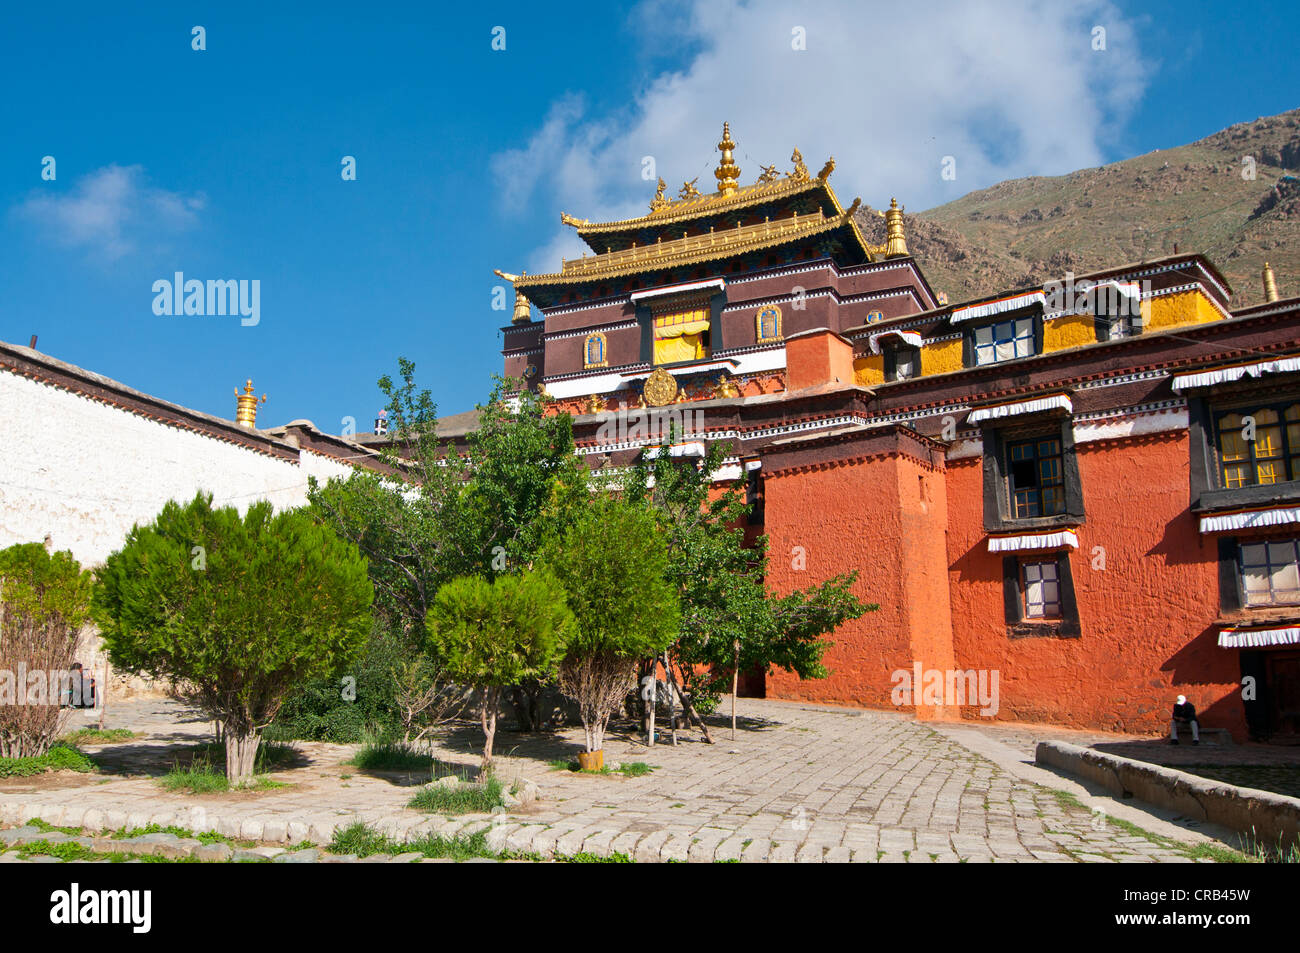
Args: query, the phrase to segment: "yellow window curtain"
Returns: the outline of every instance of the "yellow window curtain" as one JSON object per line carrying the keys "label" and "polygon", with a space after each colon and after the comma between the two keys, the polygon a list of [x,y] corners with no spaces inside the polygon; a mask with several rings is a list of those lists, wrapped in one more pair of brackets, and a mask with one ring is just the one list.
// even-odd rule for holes
{"label": "yellow window curtain", "polygon": [[704,343],[704,334],[709,328],[708,311],[703,307],[655,316],[654,322],[654,363],[659,364],[673,363],[700,359],[707,356],[707,349]]}

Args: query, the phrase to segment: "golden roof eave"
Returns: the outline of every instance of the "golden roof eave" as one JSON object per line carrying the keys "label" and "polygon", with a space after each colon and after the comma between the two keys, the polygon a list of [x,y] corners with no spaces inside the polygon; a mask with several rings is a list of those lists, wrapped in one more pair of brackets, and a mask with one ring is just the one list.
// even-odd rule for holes
{"label": "golden roof eave", "polygon": [[842,211],[825,179],[817,178],[806,179],[784,178],[771,183],[758,183],[741,188],[731,195],[716,193],[671,202],[662,208],[640,217],[603,223],[593,223],[561,213],[562,223],[575,227],[580,237],[605,233],[626,231],[640,227],[664,225],[712,214],[818,189],[825,189],[838,211]]}
{"label": "golden roof eave", "polygon": [[561,272],[520,277],[516,290],[532,287],[574,284],[595,280],[616,278],[688,264],[696,264],[777,246],[833,231],[847,225],[868,262],[883,257],[883,247],[867,244],[853,217],[861,201],[856,200],[848,209],[838,209],[837,214],[789,218],[710,233],[568,261]]}

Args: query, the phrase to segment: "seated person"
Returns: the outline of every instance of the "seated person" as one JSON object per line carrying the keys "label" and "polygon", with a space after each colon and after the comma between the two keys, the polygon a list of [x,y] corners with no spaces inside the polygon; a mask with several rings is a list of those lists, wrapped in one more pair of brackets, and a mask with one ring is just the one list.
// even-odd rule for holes
{"label": "seated person", "polygon": [[1199,727],[1196,717],[1196,711],[1193,705],[1187,701],[1186,696],[1179,694],[1173,709],[1170,725],[1170,744],[1179,744],[1178,735],[1178,727],[1190,727],[1193,745],[1199,745]]}

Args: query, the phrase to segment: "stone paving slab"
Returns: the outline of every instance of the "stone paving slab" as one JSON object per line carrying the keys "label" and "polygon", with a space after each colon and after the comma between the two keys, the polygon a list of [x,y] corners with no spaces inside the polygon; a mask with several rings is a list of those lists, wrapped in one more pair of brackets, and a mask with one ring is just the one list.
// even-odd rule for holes
{"label": "stone paving slab", "polygon": [[[539,855],[626,854],[639,861],[844,862],[1123,862],[1184,859],[1184,855],[1117,825],[1098,824],[1093,812],[984,758],[961,741],[899,714],[742,699],[740,732],[714,727],[715,745],[703,744],[697,732],[679,732],[680,744],[647,747],[634,737],[615,735],[607,742],[606,761],[645,762],[655,769],[642,777],[594,776],[549,768],[550,762],[578,750],[578,730],[538,737],[506,733],[496,771],[507,783],[527,779],[539,784],[539,799],[502,816],[431,817],[404,806],[423,779],[415,773],[369,773],[344,764],[355,748],[321,743],[299,743],[302,765],[272,774],[286,788],[196,797],[163,792],[147,772],[169,746],[203,739],[210,725],[175,703],[153,701],[120,705],[112,714],[122,724],[148,733],[106,759],[120,772],[95,785],[71,778],[67,787],[0,784],[0,825],[16,826],[37,817],[53,825],[68,821],[95,831],[169,824],[262,842],[264,848],[328,843],[337,829],[362,820],[400,840],[485,833],[494,848]],[[474,769],[475,732],[465,729],[434,747],[438,759]],[[266,849],[245,856],[269,859]]]}

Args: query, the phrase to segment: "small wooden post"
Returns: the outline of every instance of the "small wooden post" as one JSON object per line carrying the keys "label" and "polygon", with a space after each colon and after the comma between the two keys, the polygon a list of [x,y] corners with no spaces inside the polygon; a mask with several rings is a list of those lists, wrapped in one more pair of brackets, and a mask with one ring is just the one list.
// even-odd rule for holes
{"label": "small wooden post", "polygon": [[648,709],[648,729],[647,733],[648,747],[655,747],[655,711],[657,703],[657,674],[655,670],[655,666],[651,666],[650,681],[649,686],[643,686],[642,695]]}
{"label": "small wooden post", "polygon": [[105,653],[104,670],[104,679],[103,683],[99,688],[99,728],[102,732],[105,728],[105,715],[107,700],[108,687],[111,676],[111,663]]}
{"label": "small wooden post", "polygon": [[663,661],[669,684],[668,709],[668,716],[671,732],[671,742],[675,747],[678,743],[675,709],[676,684],[666,651],[663,656]]}

